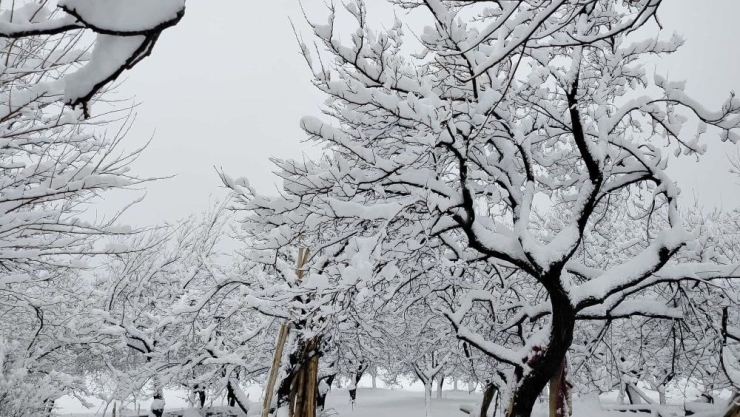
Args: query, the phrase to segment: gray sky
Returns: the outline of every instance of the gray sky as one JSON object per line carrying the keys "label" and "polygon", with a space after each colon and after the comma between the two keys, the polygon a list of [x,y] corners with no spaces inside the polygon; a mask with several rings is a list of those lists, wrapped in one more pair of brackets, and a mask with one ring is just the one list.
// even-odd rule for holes
{"label": "gray sky", "polygon": [[[140,224],[173,220],[205,209],[211,200],[226,195],[213,167],[220,167],[233,176],[246,176],[261,192],[269,192],[276,187],[269,156],[300,157],[303,151],[315,156],[320,151],[300,142],[304,135],[297,125],[300,117],[307,114],[317,115],[323,99],[312,87],[309,73],[299,51],[288,18],[292,18],[308,37],[297,0],[273,0],[255,3],[243,0],[188,0],[186,15],[179,25],[164,32],[152,56],[124,75],[128,78],[119,91],[123,96],[133,96],[141,103],[135,125],[126,141],[127,148],[132,149],[154,136],[153,142],[133,168],[142,176],[177,175],[171,179],[148,184],[146,200],[133,209],[124,220]],[[717,108],[731,90],[740,91],[740,31],[735,27],[740,19],[740,0],[666,0],[659,17],[666,30],[680,32],[686,39],[686,45],[676,54],[660,62],[657,70],[673,79],[688,79],[687,91],[704,104]],[[698,165],[691,157],[673,163],[671,172],[690,201],[695,193],[706,206],[721,205],[728,209],[740,204],[740,179],[730,175],[725,153],[734,147],[718,143],[709,143],[709,152]],[[386,23],[392,22],[392,16],[382,16],[388,8],[378,0],[370,0],[367,7]],[[312,13],[323,8],[324,0],[304,0],[304,6]],[[114,205],[123,201],[119,194],[107,198]]]}

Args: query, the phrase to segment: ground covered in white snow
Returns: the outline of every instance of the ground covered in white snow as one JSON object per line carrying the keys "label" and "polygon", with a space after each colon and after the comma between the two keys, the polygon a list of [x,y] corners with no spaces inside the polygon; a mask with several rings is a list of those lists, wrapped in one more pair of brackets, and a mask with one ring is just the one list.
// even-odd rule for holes
{"label": "ground covered in white snow", "polygon": [[[376,388],[359,388],[355,405],[351,406],[347,389],[334,388],[330,393],[327,399],[326,415],[332,417],[424,417],[424,392],[413,390]],[[458,391],[451,390],[444,391],[442,399],[432,398],[432,411],[433,417],[463,417],[468,415],[460,411],[460,404],[474,404],[480,400],[482,394],[478,393],[470,394],[466,391]],[[574,403],[574,410],[573,417],[625,417],[625,413],[605,410],[613,402],[608,398],[599,399],[593,398],[578,398]],[[547,417],[547,407],[544,402],[536,406],[533,417]],[[89,417],[102,414],[89,411],[65,415],[77,417]],[[168,411],[181,408],[185,403],[173,396],[172,407],[168,407]],[[259,411],[255,408],[249,414],[259,415]],[[680,405],[675,405],[676,411],[680,410]],[[67,411],[72,411],[69,405]]]}

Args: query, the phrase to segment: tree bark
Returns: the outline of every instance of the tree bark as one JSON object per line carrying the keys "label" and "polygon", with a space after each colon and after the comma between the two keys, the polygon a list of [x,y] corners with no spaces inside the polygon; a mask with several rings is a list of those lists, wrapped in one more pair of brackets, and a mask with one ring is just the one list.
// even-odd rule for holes
{"label": "tree bark", "polygon": [[641,404],[643,403],[641,396],[639,394],[632,385],[628,383],[627,385],[626,383],[626,393],[630,403],[634,405]]}
{"label": "tree bark", "polygon": [[357,371],[355,374],[353,383],[350,385],[348,390],[350,397],[351,402],[354,403],[356,400],[357,387],[364,373],[369,366],[361,363],[358,367]]}
{"label": "tree bark", "polygon": [[318,392],[318,377],[319,343],[318,339],[314,338],[305,343],[289,356],[289,362],[291,373],[282,380],[277,392],[278,409],[288,406],[288,416],[293,417],[315,417],[316,413]]}
{"label": "tree bark", "polygon": [[53,416],[53,412],[55,404],[55,400],[53,399],[48,399],[45,403],[45,412],[48,417],[49,417]]}
{"label": "tree bark", "polygon": [[162,417],[164,412],[165,404],[162,388],[159,386],[158,379],[155,379],[154,384],[154,388],[153,401],[151,407],[152,415],[155,417]]}
{"label": "tree bark", "polygon": [[206,399],[206,395],[204,387],[199,384],[196,384],[193,390],[199,404],[198,405],[199,408],[202,409],[205,407]]}
{"label": "tree bark", "polygon": [[667,404],[666,391],[666,384],[662,384],[658,386],[657,390],[659,394],[659,402],[662,406]]}
{"label": "tree bark", "polygon": [[425,416],[427,417],[431,417],[432,415],[431,409],[432,387],[432,381],[431,379],[429,380],[424,382],[425,394]]}
{"label": "tree bark", "polygon": [[567,369],[567,361],[564,359],[561,364],[560,368],[556,374],[551,379],[549,383],[549,413],[550,417],[566,417],[572,415],[572,411],[570,408],[570,388],[566,379]]}
{"label": "tree bark", "polygon": [[439,399],[443,398],[443,386],[445,378],[445,376],[444,372],[440,372],[438,377],[437,380],[437,390],[436,395],[437,393],[437,398]]}
{"label": "tree bark", "polygon": [[234,377],[230,377],[227,383],[227,394],[229,406],[233,407],[235,406],[241,409],[245,416],[249,412],[250,406],[247,400],[247,396],[243,392],[238,384],[238,379]]}
{"label": "tree bark", "polygon": [[321,381],[319,381],[319,388],[317,400],[317,407],[323,411],[325,407],[326,398],[333,382],[337,374],[332,374],[322,379],[326,385],[326,391],[324,392],[320,389],[321,385]]}
{"label": "tree bark", "polygon": [[[285,323],[281,326],[276,345],[276,349],[271,367],[264,398],[261,417],[267,417],[271,410],[271,406],[274,388],[278,375],[282,359],[284,347],[287,342],[290,331],[289,323]],[[287,404],[293,399],[292,392],[292,386],[295,375],[295,365],[301,362],[295,352],[289,356],[289,365],[285,368],[289,370],[289,374],[280,383],[277,394],[277,409]],[[299,285],[302,280],[304,273],[303,269],[308,259],[310,252],[307,248],[299,248],[298,255],[296,262],[296,281]],[[289,403],[292,417],[293,402]],[[298,352],[303,351],[299,349]]]}
{"label": "tree bark", "polygon": [[722,417],[740,417],[740,393],[735,392],[732,399],[726,412]]}
{"label": "tree bark", "polygon": [[231,382],[229,381],[226,386],[227,390],[227,403],[229,407],[234,407],[236,404],[236,400]]}
{"label": "tree bark", "polygon": [[619,405],[623,405],[624,403],[624,399],[626,392],[626,385],[624,382],[620,382],[619,387],[619,389],[617,399],[617,404]]}
{"label": "tree bark", "polygon": [[372,387],[373,389],[377,388],[377,374],[378,373],[374,372],[371,374],[372,382]]}
{"label": "tree bark", "polygon": [[467,385],[467,390],[469,394],[472,394],[474,392],[475,392],[477,384],[473,379],[472,377],[468,380]]}
{"label": "tree bark", "polygon": [[[288,356],[288,363],[285,367],[288,373],[280,382],[276,391],[276,410],[289,405],[291,401],[291,387],[295,377],[296,369],[298,360],[298,356],[295,351]],[[266,400],[263,405],[267,409],[263,408],[263,416],[266,417],[271,410],[271,404],[268,404]]]}
{"label": "tree bark", "polygon": [[[507,415],[509,417],[530,417],[538,397],[552,377],[559,369],[572,342],[575,323],[575,311],[567,295],[561,288],[549,288],[552,310],[549,343],[543,350],[535,353],[528,363],[531,371],[521,376],[515,385],[516,389],[512,393]],[[544,282],[557,282],[557,277],[545,277]],[[521,368],[517,368],[520,375],[521,375]]]}
{"label": "tree bark", "polygon": [[481,407],[479,413],[479,417],[487,417],[489,410],[490,406],[495,395],[496,395],[497,389],[494,384],[489,382],[484,389],[483,398],[481,403]]}

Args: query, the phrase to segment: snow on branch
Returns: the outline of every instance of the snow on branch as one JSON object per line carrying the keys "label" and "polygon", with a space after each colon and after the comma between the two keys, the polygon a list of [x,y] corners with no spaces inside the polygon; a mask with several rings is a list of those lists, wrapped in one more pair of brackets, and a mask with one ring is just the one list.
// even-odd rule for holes
{"label": "snow on branch", "polygon": [[[130,69],[152,52],[153,47],[164,30],[177,24],[185,13],[185,0],[59,0],[57,7],[64,13],[59,17],[55,10],[43,4],[29,3],[0,15],[0,37],[17,39],[34,36],[58,35],[83,29],[91,29],[97,36],[89,60],[79,69],[64,76],[61,81],[64,93],[63,100],[66,105],[82,107],[85,115],[89,116],[88,104],[96,94],[113,81],[126,69]],[[38,95],[53,94],[60,88],[49,82]]]}
{"label": "snow on branch", "polygon": [[614,293],[634,286],[647,279],[661,268],[677,250],[689,241],[690,235],[683,230],[669,229],[656,238],[652,244],[638,255],[604,272],[597,277],[582,284],[570,290],[572,303],[580,308],[599,303]]}
{"label": "snow on branch", "polygon": [[610,308],[606,308],[602,305],[589,307],[580,311],[577,316],[577,320],[603,320],[625,318],[636,316],[670,319],[681,319],[683,315],[680,309],[670,307],[659,301],[651,299],[632,299],[623,301],[615,306]]}

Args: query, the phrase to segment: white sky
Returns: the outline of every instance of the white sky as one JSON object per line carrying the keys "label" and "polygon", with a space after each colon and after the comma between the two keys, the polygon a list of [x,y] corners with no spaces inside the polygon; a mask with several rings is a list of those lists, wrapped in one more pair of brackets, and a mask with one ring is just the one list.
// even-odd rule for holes
{"label": "white sky", "polygon": [[[135,125],[126,141],[127,148],[134,149],[154,135],[154,141],[133,168],[142,176],[176,176],[147,185],[147,199],[129,212],[125,220],[138,224],[170,221],[205,209],[211,200],[225,196],[214,167],[222,168],[233,177],[244,176],[262,192],[270,192],[276,182],[268,157],[300,157],[303,151],[315,156],[320,151],[300,142],[305,137],[298,127],[300,117],[307,114],[318,115],[323,98],[312,87],[309,73],[301,56],[288,19],[292,18],[307,39],[311,34],[305,29],[298,0],[273,0],[258,2],[243,0],[188,0],[186,15],[178,26],[165,31],[151,56],[125,74],[127,80],[119,90],[121,95],[134,97],[141,103]],[[660,63],[657,70],[673,79],[688,79],[687,91],[707,106],[718,107],[732,90],[740,91],[740,32],[736,28],[740,15],[740,0],[666,0],[659,15],[666,30],[680,32],[686,39],[686,44],[678,53]],[[672,166],[671,173],[679,182],[688,204],[698,195],[705,206],[721,205],[728,209],[740,205],[740,179],[730,175],[726,154],[733,146],[709,142],[709,152],[698,165],[687,157]],[[383,23],[393,22],[389,7],[378,0],[367,1],[371,16],[380,17]],[[323,0],[304,0],[303,5],[312,14],[323,7]],[[120,195],[108,196],[109,204],[121,204]]]}

